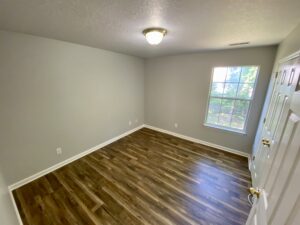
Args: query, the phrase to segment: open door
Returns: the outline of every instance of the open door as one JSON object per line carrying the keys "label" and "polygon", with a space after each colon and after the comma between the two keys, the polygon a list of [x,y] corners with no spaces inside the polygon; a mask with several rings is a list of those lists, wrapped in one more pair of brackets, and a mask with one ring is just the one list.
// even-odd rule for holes
{"label": "open door", "polygon": [[257,196],[250,213],[247,224],[263,225],[276,224],[280,225],[287,224],[300,224],[300,166],[300,90],[299,77],[300,71],[299,58],[294,58],[281,66],[277,77],[263,130],[261,144],[258,150],[252,165],[254,191]]}
{"label": "open door", "polygon": [[267,176],[270,170],[271,165],[277,153],[278,148],[280,140],[282,136],[285,123],[287,118],[292,96],[295,91],[298,80],[299,75],[296,70],[299,70],[298,63],[298,58],[285,63],[280,66],[279,71],[275,79],[275,83],[268,111],[265,120],[261,137],[261,142],[257,151],[253,161],[251,170],[253,175],[253,187],[263,187]]}

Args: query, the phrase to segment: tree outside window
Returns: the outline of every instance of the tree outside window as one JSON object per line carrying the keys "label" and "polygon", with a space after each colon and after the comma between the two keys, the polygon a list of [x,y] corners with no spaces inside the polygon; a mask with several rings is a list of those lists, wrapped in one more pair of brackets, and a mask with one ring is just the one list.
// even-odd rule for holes
{"label": "tree outside window", "polygon": [[213,70],[213,74],[209,96],[209,101],[205,125],[241,132],[245,132],[246,123],[251,103],[258,74],[259,66],[239,66],[235,67],[215,67]]}

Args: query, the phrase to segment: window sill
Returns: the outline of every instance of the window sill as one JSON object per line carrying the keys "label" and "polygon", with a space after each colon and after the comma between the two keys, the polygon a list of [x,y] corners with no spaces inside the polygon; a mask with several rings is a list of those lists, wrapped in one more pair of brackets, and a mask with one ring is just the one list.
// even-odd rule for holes
{"label": "window sill", "polygon": [[218,129],[223,131],[230,132],[241,135],[247,135],[247,133],[243,130],[237,130],[224,127],[215,125],[211,125],[211,124],[204,123],[204,126],[211,128]]}

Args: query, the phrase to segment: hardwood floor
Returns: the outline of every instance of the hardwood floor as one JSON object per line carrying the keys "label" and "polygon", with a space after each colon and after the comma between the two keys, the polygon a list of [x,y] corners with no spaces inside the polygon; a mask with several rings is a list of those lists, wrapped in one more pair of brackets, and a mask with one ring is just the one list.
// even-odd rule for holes
{"label": "hardwood floor", "polygon": [[250,187],[251,181],[246,158],[184,140],[148,129],[144,128],[95,152],[80,159],[22,187],[13,192],[24,225],[37,225],[60,224],[64,225],[115,224],[121,225],[134,224],[219,224],[226,225],[245,224],[250,208],[247,198],[247,188]]}

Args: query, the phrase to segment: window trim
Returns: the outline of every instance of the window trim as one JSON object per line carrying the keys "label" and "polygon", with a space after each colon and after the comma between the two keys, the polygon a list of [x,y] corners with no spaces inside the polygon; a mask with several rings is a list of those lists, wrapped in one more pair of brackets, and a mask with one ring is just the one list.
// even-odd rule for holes
{"label": "window trim", "polygon": [[[259,78],[260,70],[260,65],[231,65],[223,66],[225,65],[222,65],[218,66],[213,66],[212,69],[210,79],[210,84],[208,94],[204,121],[203,125],[207,127],[213,128],[221,130],[235,133],[245,135],[247,135],[248,131],[248,122],[251,110],[252,110],[252,102],[254,101],[256,93],[257,82]],[[211,92],[213,80],[214,70],[214,69],[218,67],[227,67],[225,68],[234,67],[257,67],[257,75],[254,83],[253,90],[253,94],[250,99],[241,99],[244,100],[248,100],[249,102],[249,106],[247,114],[245,121],[245,125],[243,130],[228,127],[224,126],[211,124],[207,123],[207,119],[209,107],[210,97],[221,98],[221,99],[225,98],[226,99],[228,97],[223,97],[211,96]],[[237,99],[238,101],[238,98],[230,98],[233,99]]]}

